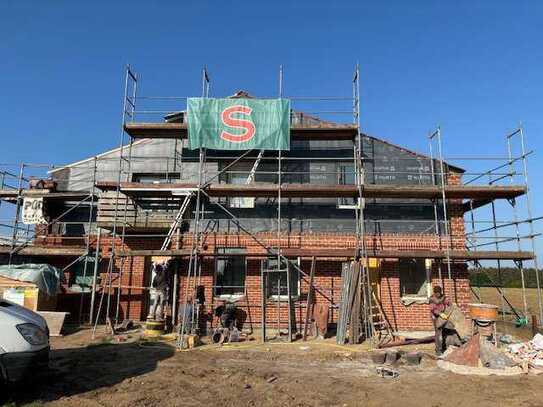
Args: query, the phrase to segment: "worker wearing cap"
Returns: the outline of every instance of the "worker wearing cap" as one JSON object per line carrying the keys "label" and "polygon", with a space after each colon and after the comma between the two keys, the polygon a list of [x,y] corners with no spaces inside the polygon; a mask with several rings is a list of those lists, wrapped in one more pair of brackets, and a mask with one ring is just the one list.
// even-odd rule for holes
{"label": "worker wearing cap", "polygon": [[445,349],[445,339],[447,319],[446,310],[451,304],[444,294],[441,286],[434,286],[433,290],[433,294],[430,298],[430,311],[435,330],[435,347],[436,355],[441,355]]}
{"label": "worker wearing cap", "polygon": [[154,264],[154,268],[155,274],[152,283],[152,287],[154,290],[154,301],[148,319],[152,319],[162,321],[163,317],[164,308],[168,300],[169,283],[168,266],[165,264],[157,263],[159,264]]}

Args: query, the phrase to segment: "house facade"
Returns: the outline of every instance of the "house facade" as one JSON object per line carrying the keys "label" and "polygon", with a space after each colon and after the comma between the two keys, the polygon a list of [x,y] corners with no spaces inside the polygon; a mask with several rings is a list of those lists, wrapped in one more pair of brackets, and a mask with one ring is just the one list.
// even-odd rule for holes
{"label": "house facade", "polygon": [[[204,305],[201,312],[209,316],[217,303],[234,302],[247,313],[246,325],[259,326],[262,319],[262,302],[266,301],[266,321],[283,329],[288,323],[288,308],[286,304],[287,274],[269,273],[263,289],[262,270],[270,265],[270,248],[279,248],[294,266],[289,269],[293,322],[300,331],[305,316],[309,289],[308,276],[314,259],[315,303],[329,305],[329,323],[336,324],[342,284],[342,266],[354,258],[357,246],[355,209],[360,203],[364,205],[365,244],[372,288],[392,330],[432,330],[428,301],[433,285],[442,285],[447,296],[465,309],[471,297],[466,263],[462,256],[451,258],[450,253],[465,251],[463,199],[446,199],[446,218],[442,200],[409,194],[406,198],[388,197],[386,191],[401,187],[440,186],[439,163],[425,156],[374,137],[362,135],[362,147],[365,176],[364,185],[380,187],[386,193],[360,200],[352,196],[304,196],[300,193],[284,194],[281,199],[281,222],[278,236],[278,199],[275,195],[235,196],[235,186],[245,185],[254,167],[253,187],[277,185],[279,174],[277,155],[273,152],[247,152],[243,159],[231,151],[206,151],[205,166],[200,166],[198,151],[188,149],[185,139],[142,138],[124,147],[51,171],[57,193],[93,193],[93,205],[79,205],[53,225],[43,229],[34,242],[35,247],[73,249],[74,253],[43,257],[49,263],[64,267],[74,260],[74,256],[88,243],[92,254],[98,249],[95,316],[98,311],[98,299],[105,293],[100,312],[109,304],[111,313],[121,319],[144,320],[148,312],[152,262],[159,256],[171,257],[173,313],[190,296],[194,296],[193,285],[202,286]],[[281,156],[281,186],[351,186],[355,184],[355,167],[353,157],[353,140],[322,136],[315,139],[291,139],[291,149]],[[88,259],[67,267],[64,290],[57,305],[77,315],[80,297],[84,298],[83,319],[89,318],[92,278],[95,262]],[[159,250],[185,197],[174,192],[197,182],[201,171],[204,179],[214,179],[211,188],[234,187],[234,192],[222,195],[210,193],[202,198],[202,219],[198,241],[194,242],[196,204],[191,201],[165,252]],[[45,205],[47,216],[52,219],[78,204],[65,198]],[[187,282],[189,251],[197,245],[200,260],[196,280]],[[463,169],[444,164],[445,185],[461,186]],[[294,113],[293,122],[304,120],[320,130],[342,126]],[[169,122],[183,122],[183,113],[167,118]],[[120,167],[123,190],[117,188]]]}

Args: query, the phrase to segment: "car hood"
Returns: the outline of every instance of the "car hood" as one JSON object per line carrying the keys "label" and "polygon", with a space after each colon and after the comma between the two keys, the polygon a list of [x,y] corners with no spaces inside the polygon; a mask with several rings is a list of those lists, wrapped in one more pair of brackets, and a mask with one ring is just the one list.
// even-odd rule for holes
{"label": "car hood", "polygon": [[43,329],[43,330],[48,333],[47,324],[44,318],[38,314],[30,310],[12,302],[0,298],[0,318],[4,319],[8,319],[12,320],[17,323],[31,323],[36,325]]}

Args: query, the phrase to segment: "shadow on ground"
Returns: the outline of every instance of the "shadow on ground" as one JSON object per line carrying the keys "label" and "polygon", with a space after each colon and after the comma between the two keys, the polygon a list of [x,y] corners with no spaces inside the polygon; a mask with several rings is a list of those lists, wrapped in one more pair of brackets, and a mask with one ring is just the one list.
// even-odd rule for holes
{"label": "shadow on ground", "polygon": [[175,352],[174,347],[163,343],[146,343],[110,344],[91,345],[86,347],[51,350],[50,370],[37,373],[23,382],[0,391],[0,405],[7,403],[16,405],[37,402],[45,402],[57,400],[62,397],[70,396],[111,386],[130,378],[140,376],[155,370],[159,362],[173,356]]}

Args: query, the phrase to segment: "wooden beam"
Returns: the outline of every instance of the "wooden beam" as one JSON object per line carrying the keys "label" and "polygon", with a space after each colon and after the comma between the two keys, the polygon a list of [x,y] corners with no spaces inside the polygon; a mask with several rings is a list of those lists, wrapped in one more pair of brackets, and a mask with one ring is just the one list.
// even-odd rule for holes
{"label": "wooden beam", "polygon": [[[312,198],[323,198],[327,197],[338,198],[358,198],[359,191],[357,185],[315,184],[281,184],[281,195],[286,198],[297,198],[301,197]],[[442,196],[441,187],[432,185],[374,185],[370,184],[363,187],[362,194],[364,198],[391,198],[400,199],[405,198],[438,199]],[[449,199],[511,199],[526,193],[526,187],[518,185],[506,186],[481,186],[447,185],[445,189],[445,196]],[[213,183],[204,189],[207,194],[213,197],[276,197],[278,192],[278,184],[255,183],[251,184],[229,184]],[[171,197],[181,193],[185,190],[194,190],[198,185],[191,183],[150,184],[130,182],[125,182],[120,184],[123,194],[135,197]],[[102,182],[96,185],[103,190],[110,190],[115,188],[116,183]]]}
{"label": "wooden beam", "polygon": [[[450,259],[455,260],[530,260],[534,258],[532,252],[524,251],[482,251],[450,250]],[[446,259],[448,254],[443,250],[391,250],[367,249],[368,257],[381,258],[427,258]],[[332,258],[355,258],[356,249],[314,249],[286,248],[281,251],[285,257]],[[47,246],[28,246],[18,251],[17,255],[26,256],[82,256],[85,252],[85,247]],[[145,256],[161,256],[184,257],[190,256],[190,249],[177,249],[164,251],[157,249],[144,249],[138,250],[118,251],[117,256],[122,257]],[[227,256],[244,256],[258,258],[265,258],[270,255],[263,248],[255,252],[232,254],[220,254],[210,251],[201,251],[200,255],[204,257]],[[0,248],[0,254],[9,254],[11,247],[3,244]]]}
{"label": "wooden beam", "polygon": [[[451,250],[449,257],[453,260],[529,260],[534,258],[532,252],[524,251],[483,251]],[[447,259],[447,253],[443,250],[391,250],[367,249],[368,257],[381,258],[422,258]],[[286,257],[347,258],[354,258],[356,253],[356,249],[315,249],[285,248],[280,251]],[[158,250],[137,250],[121,251],[117,255],[122,257],[139,256],[159,256],[187,257],[191,255],[189,249],[183,249],[162,251]],[[214,257],[218,256],[225,257],[242,256],[258,258],[265,258],[270,255],[263,249],[259,249],[258,251],[245,253],[240,253],[220,254],[210,251],[200,251],[199,254],[204,257]]]}
{"label": "wooden beam", "polygon": [[482,207],[492,202],[492,200],[491,199],[487,199],[479,200],[481,199],[477,200],[469,200],[463,203],[462,207],[464,213],[471,211],[469,210],[474,210],[478,208]]}
{"label": "wooden beam", "polygon": [[[186,123],[175,123],[161,122],[159,123],[126,123],[123,128],[131,137],[136,139],[140,138],[181,139],[187,138],[188,131]],[[351,140],[357,135],[358,131],[357,126],[345,125],[340,125],[335,127],[297,126],[295,125],[290,128],[291,138],[299,140]]]}
{"label": "wooden beam", "polygon": [[17,190],[7,189],[1,189],[0,192],[0,199],[7,200],[16,199],[18,195],[18,191]]}
{"label": "wooden beam", "polygon": [[311,315],[312,298],[313,290],[313,285],[315,272],[316,258],[312,257],[309,281],[309,288],[307,297],[306,308],[306,312],[303,331],[303,338],[302,336],[303,341],[307,341],[307,335],[309,322]]}
{"label": "wooden beam", "polygon": [[[51,192],[48,190],[29,189],[22,191],[22,197],[40,198],[40,197],[47,201],[79,201],[89,197],[89,192],[80,192],[76,191],[70,192]],[[18,191],[3,189],[5,190],[0,190],[0,198],[6,201],[15,202],[18,196]],[[99,198],[96,195],[95,198]]]}
{"label": "wooden beam", "polygon": [[[57,246],[53,247],[47,246],[28,246],[16,251],[15,255],[18,256],[72,256],[77,257],[82,256],[85,252],[85,247],[75,247]],[[2,245],[0,248],[0,254],[9,254],[11,250],[11,246]]]}

